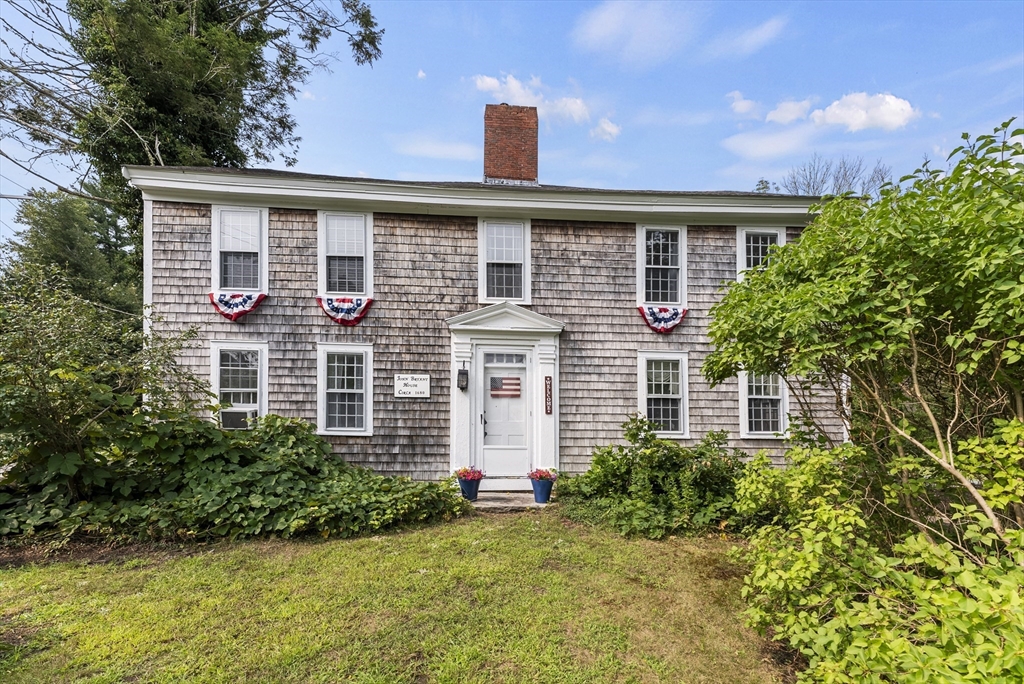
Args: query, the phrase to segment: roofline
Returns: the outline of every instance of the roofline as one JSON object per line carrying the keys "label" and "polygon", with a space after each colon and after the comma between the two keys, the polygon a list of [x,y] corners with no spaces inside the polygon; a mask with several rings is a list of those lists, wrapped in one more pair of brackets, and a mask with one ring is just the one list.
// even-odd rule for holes
{"label": "roofline", "polygon": [[717,193],[611,190],[541,186],[529,187],[467,183],[463,184],[396,181],[337,177],[281,171],[188,167],[123,166],[122,173],[131,184],[142,191],[144,199],[203,203],[250,204],[287,208],[334,209],[471,216],[500,215],[539,218],[644,221],[726,222],[732,224],[761,223],[807,223],[809,207],[820,199],[816,197],[746,193]]}

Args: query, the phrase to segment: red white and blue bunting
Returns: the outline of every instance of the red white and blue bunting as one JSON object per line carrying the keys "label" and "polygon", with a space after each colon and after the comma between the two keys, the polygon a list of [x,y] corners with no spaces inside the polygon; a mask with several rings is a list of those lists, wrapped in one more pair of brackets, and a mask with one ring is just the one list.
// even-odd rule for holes
{"label": "red white and blue bunting", "polygon": [[660,333],[668,333],[681,322],[683,318],[687,313],[687,309],[679,307],[652,306],[648,305],[638,307],[639,312],[646,323],[653,331]]}
{"label": "red white and blue bunting", "polygon": [[247,294],[233,294],[225,292],[209,292],[209,298],[216,311],[229,320],[234,321],[256,309],[268,297],[265,293]]}
{"label": "red white and blue bunting", "polygon": [[315,298],[327,316],[340,325],[349,326],[356,326],[368,312],[373,302],[373,298],[331,297],[322,295]]}

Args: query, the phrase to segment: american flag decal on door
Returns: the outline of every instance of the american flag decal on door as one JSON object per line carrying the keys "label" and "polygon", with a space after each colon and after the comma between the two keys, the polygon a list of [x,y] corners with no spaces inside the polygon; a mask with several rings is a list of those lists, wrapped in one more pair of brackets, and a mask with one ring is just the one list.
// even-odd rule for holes
{"label": "american flag decal on door", "polygon": [[493,398],[516,398],[520,397],[521,389],[521,379],[518,377],[490,377],[490,396]]}

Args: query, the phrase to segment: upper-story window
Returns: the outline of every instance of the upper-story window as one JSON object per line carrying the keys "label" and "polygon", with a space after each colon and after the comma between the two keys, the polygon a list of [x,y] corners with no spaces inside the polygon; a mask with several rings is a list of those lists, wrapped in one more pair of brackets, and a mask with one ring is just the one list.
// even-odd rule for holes
{"label": "upper-story window", "polygon": [[531,278],[530,259],[531,245],[529,220],[502,220],[482,219],[479,224],[479,294],[481,302],[497,302],[508,301],[529,304],[531,296]]}
{"label": "upper-story window", "polygon": [[323,294],[372,296],[373,270],[373,253],[372,214],[320,211],[318,215],[319,255],[319,292]]}
{"label": "upper-story window", "polygon": [[737,273],[740,278],[744,271],[758,268],[766,262],[772,248],[785,244],[785,228],[737,228]]}
{"label": "upper-story window", "polygon": [[686,298],[686,228],[676,227],[637,226],[637,302],[642,305],[658,305],[685,306]]}
{"label": "upper-story window", "polygon": [[739,377],[741,418],[741,437],[783,437],[787,426],[787,396],[785,383],[779,375],[771,374],[753,374],[741,373]]}
{"label": "upper-story window", "polygon": [[268,276],[267,259],[268,234],[266,209],[242,207],[218,207],[213,207],[212,244],[212,289],[235,292],[266,292]]}

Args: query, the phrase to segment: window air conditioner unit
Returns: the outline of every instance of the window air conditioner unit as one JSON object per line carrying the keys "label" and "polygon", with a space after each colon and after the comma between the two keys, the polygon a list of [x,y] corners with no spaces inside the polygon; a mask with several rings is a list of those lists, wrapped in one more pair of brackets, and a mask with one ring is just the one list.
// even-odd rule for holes
{"label": "window air conditioner unit", "polygon": [[221,422],[222,428],[228,430],[245,430],[250,429],[252,422],[257,419],[259,415],[258,410],[253,409],[249,410],[225,409],[220,412]]}

